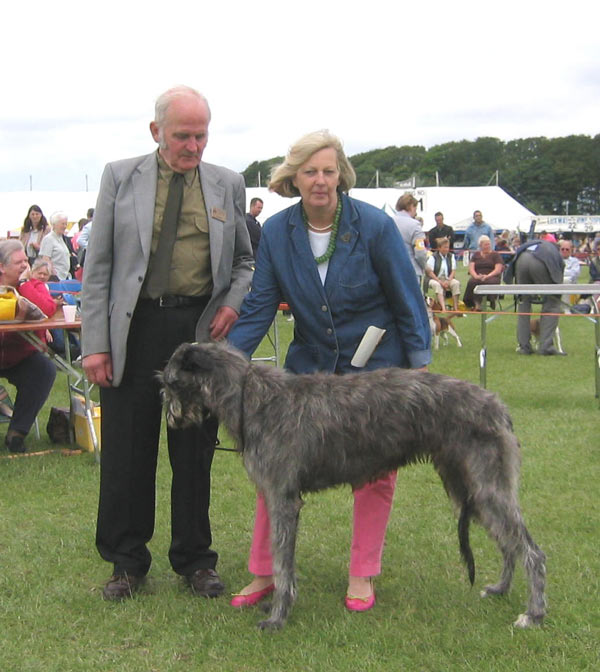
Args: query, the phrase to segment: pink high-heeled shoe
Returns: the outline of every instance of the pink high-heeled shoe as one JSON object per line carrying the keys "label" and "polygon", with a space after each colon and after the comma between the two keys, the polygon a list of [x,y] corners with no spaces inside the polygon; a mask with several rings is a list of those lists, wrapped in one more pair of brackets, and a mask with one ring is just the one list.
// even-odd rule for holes
{"label": "pink high-heeled shoe", "polygon": [[247,607],[255,605],[268,595],[273,592],[275,587],[274,584],[271,584],[264,589],[247,594],[235,594],[230,603],[231,606],[239,608]]}

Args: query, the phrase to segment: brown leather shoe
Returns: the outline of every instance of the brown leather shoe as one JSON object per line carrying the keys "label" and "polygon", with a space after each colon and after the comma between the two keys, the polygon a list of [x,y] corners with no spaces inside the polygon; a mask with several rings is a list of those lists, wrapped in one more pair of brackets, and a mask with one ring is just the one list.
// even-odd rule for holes
{"label": "brown leather shoe", "polygon": [[134,593],[138,590],[146,578],[127,574],[122,575],[113,575],[104,586],[103,593],[103,599],[113,601],[120,601],[132,597]]}
{"label": "brown leather shoe", "polygon": [[198,569],[192,574],[184,578],[194,594],[212,598],[220,596],[224,592],[225,587],[218,574],[214,569]]}

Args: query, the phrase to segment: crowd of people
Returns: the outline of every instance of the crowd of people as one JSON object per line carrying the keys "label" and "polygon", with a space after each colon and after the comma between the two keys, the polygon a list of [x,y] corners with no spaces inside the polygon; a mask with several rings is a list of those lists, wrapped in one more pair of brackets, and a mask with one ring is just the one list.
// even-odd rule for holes
{"label": "crowd of people", "polygon": [[[49,294],[46,282],[80,276],[84,265],[82,300],[82,365],[90,383],[99,385],[102,410],[102,451],[96,545],[100,556],[112,566],[102,597],[115,602],[129,598],[142,588],[153,561],[148,545],[154,533],[156,472],[161,422],[161,388],[156,376],[181,342],[227,340],[250,358],[265,335],[281,303],[289,305],[295,328],[284,366],[296,374],[320,371],[343,375],[357,370],[351,360],[367,328],[374,324],[386,332],[364,367],[368,370],[392,366],[425,370],[431,360],[431,333],[423,294],[432,291],[443,307],[450,298],[452,311],[459,312],[461,288],[457,273],[457,235],[439,211],[428,233],[417,217],[418,202],[410,192],[400,197],[393,217],[348,195],[356,177],[339,139],[327,130],[309,133],[292,144],[284,160],[271,174],[270,189],[281,196],[300,200],[260,224],[263,200],[254,198],[246,214],[244,181],[236,172],[203,161],[211,115],[208,102],[198,91],[182,86],[168,90],[157,99],[150,132],[157,148],[145,156],[115,161],[104,168],[96,209],[80,220],[73,237],[66,235],[67,214],[57,211],[47,219],[37,204],[29,208],[20,239],[0,242],[0,284],[15,288],[51,316],[60,303]],[[217,597],[226,589],[218,573],[209,515],[211,466],[217,438],[218,420],[209,416],[201,427],[167,428],[167,445],[172,472],[170,565],[194,596]],[[580,264],[574,260],[572,240],[524,242],[507,230],[497,234],[476,209],[460,253],[468,252],[468,281],[462,298],[467,307],[479,311],[482,298],[473,291],[480,284],[501,284],[503,271],[509,265],[519,282],[577,282]],[[395,471],[353,490],[354,512],[345,608],[365,612],[375,605],[374,579],[381,571],[384,540],[396,482]],[[23,452],[24,440],[55,379],[53,362],[15,338],[0,334],[0,374],[18,389],[5,442],[11,452]],[[248,568],[252,578],[230,601],[235,608],[254,605],[274,590],[268,504],[259,491]],[[556,355],[548,341],[553,323],[545,323],[540,352]],[[529,355],[523,321],[518,326],[519,351]],[[600,280],[597,248],[589,272]],[[524,301],[518,310],[530,312]]]}

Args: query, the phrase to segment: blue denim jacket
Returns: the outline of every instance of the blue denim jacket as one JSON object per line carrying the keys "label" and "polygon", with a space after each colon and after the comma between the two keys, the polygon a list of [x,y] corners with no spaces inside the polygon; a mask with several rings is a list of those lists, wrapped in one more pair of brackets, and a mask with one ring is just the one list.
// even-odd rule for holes
{"label": "blue denim jacket", "polygon": [[294,316],[294,335],[285,363],[287,369],[297,373],[320,371],[343,373],[358,371],[350,362],[367,328],[372,325],[385,329],[386,333],[366,366],[366,370],[392,366],[418,368],[430,363],[430,329],[426,309],[416,276],[401,237],[392,219],[382,211],[368,204],[342,195],[342,213],[335,252],[330,259],[324,286],[320,278],[298,203],[268,219],[263,228],[252,286],[242,305],[240,317],[229,334],[229,342],[251,356],[267,331],[281,302],[288,303]]}

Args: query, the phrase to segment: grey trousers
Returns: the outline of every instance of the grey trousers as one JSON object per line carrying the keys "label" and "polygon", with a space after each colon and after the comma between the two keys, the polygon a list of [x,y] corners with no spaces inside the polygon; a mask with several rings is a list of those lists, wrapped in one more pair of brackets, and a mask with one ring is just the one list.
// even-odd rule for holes
{"label": "grey trousers", "polygon": [[[515,278],[517,284],[553,284],[553,281],[545,264],[528,251],[524,251],[516,261]],[[558,316],[543,316],[540,320],[540,341],[538,350],[541,354],[553,348],[553,337],[559,321]],[[520,347],[525,350],[530,349],[530,315],[519,315],[517,322],[517,338]],[[542,312],[557,313],[562,312],[561,299],[560,295],[543,295],[542,300]],[[531,313],[532,296],[527,295],[519,296],[518,313]]]}

